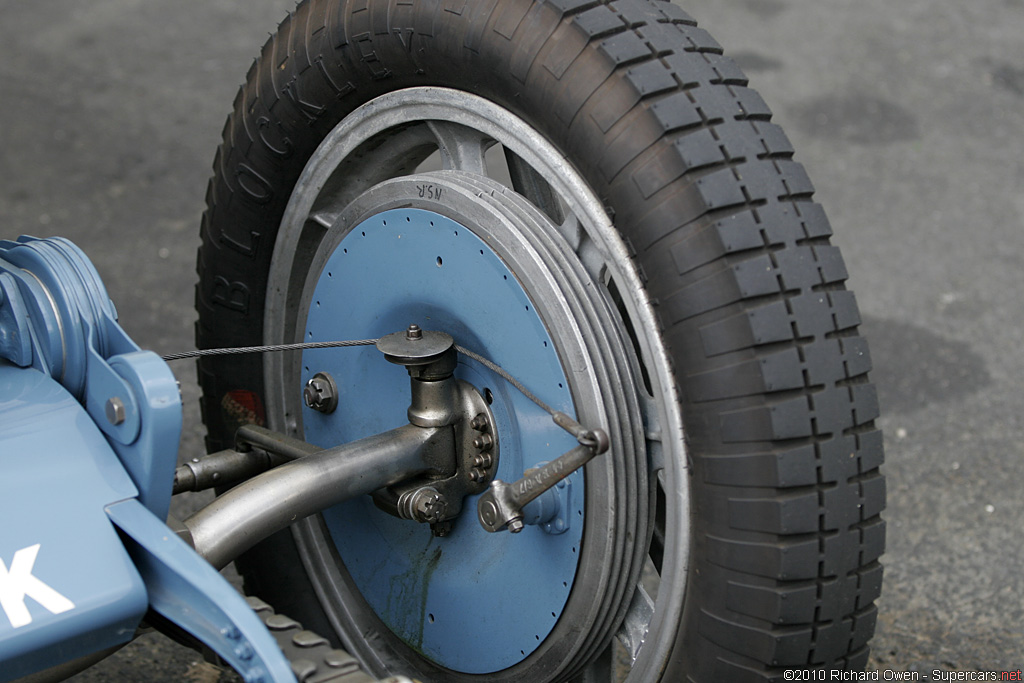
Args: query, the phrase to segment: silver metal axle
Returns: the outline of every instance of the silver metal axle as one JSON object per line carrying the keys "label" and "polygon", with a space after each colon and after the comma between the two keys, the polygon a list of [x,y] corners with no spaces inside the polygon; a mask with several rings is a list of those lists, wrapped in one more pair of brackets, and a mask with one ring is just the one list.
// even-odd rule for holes
{"label": "silver metal axle", "polygon": [[454,433],[451,427],[424,427],[406,425],[387,432],[300,458],[257,476],[233,488],[184,521],[196,551],[216,568],[222,568],[261,540],[303,518],[349,499],[370,493],[435,468],[434,456],[439,453],[454,453]]}

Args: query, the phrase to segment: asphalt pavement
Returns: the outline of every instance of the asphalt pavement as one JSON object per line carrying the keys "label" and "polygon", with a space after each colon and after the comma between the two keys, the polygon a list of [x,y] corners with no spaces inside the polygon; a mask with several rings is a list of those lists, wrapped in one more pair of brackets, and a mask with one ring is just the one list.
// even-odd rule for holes
{"label": "asphalt pavement", "polygon": [[[864,318],[883,412],[889,492],[885,581],[871,665],[881,671],[932,671],[1016,670],[1024,666],[1024,422],[1021,391],[1024,370],[1024,0],[693,0],[681,3],[739,60],[792,139],[831,218]],[[94,261],[120,313],[122,325],[140,345],[165,354],[193,348],[195,258],[205,187],[224,120],[249,63],[291,5],[277,0],[208,0],[186,3],[133,0],[38,0],[4,4],[0,16],[0,237],[62,235],[78,243]],[[153,633],[74,680],[213,682],[228,675],[200,662],[196,654]],[[187,411],[181,452],[190,456],[203,452],[194,365],[176,363]]]}

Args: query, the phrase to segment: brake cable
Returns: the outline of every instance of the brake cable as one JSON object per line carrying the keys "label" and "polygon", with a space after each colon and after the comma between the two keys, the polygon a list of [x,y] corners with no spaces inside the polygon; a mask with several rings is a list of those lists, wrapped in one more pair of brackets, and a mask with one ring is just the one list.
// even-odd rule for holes
{"label": "brake cable", "polygon": [[[550,415],[555,423],[571,435],[583,446],[599,449],[602,442],[607,440],[599,435],[600,430],[590,430],[565,413],[554,409],[538,397],[502,367],[478,353],[456,344],[454,347],[457,352],[485,366],[513,386],[528,399]],[[191,358],[271,352],[333,348],[341,348],[376,345],[378,339],[327,341],[255,346],[205,349],[165,355],[161,358],[167,362]]]}
{"label": "brake cable", "polygon": [[334,341],[324,342],[310,342],[274,345],[204,349],[161,356],[163,360],[167,362],[198,357],[214,356],[297,350],[329,348],[364,346],[377,344],[378,339],[367,339],[363,340]]}

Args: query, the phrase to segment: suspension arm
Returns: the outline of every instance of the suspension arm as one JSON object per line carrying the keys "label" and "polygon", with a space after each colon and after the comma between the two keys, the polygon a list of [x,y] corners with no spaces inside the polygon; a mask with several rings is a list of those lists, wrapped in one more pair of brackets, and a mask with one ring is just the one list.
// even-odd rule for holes
{"label": "suspension arm", "polygon": [[407,425],[393,430],[303,457],[266,472],[235,487],[184,521],[197,552],[216,568],[222,568],[261,540],[303,518],[346,500],[366,494],[438,467],[437,454],[454,453],[454,435],[451,427],[422,427]]}

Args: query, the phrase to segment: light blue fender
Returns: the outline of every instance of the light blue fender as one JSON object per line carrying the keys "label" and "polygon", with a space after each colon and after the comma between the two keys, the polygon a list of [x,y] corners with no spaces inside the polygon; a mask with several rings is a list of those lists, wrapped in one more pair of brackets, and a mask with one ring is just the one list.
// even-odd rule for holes
{"label": "light blue fender", "polygon": [[5,681],[130,640],[148,606],[145,585],[105,511],[108,505],[137,496],[137,490],[108,443],[82,406],[58,383],[39,370],[17,367],[0,359],[0,557],[0,681]]}

